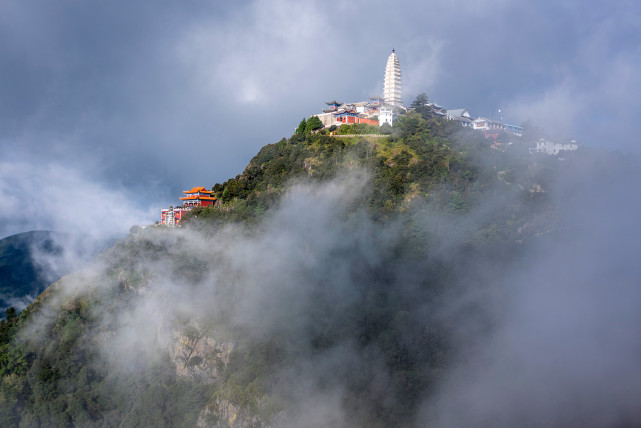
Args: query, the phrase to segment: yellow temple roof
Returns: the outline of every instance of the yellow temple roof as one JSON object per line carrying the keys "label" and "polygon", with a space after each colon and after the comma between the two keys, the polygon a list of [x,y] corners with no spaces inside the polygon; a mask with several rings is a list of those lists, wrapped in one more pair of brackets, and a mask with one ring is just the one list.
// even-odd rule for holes
{"label": "yellow temple roof", "polygon": [[212,191],[208,191],[206,188],[202,187],[195,187],[188,191],[184,191],[182,192],[186,194],[197,193],[205,193],[209,194],[213,193]]}

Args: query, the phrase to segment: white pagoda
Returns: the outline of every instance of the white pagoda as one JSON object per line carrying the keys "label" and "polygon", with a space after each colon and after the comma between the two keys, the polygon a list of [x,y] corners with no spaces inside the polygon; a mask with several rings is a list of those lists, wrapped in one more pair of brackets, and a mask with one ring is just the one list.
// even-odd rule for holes
{"label": "white pagoda", "polygon": [[395,106],[402,106],[401,91],[402,86],[401,83],[401,74],[399,61],[394,49],[388,58],[386,68],[384,82],[384,104]]}

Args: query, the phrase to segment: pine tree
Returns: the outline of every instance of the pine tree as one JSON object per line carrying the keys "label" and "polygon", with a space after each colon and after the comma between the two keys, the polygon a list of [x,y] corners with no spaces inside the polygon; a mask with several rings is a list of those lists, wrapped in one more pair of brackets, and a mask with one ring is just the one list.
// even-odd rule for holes
{"label": "pine tree", "polygon": [[301,135],[305,134],[306,126],[307,123],[305,118],[303,118],[298,127],[296,130],[296,134]]}

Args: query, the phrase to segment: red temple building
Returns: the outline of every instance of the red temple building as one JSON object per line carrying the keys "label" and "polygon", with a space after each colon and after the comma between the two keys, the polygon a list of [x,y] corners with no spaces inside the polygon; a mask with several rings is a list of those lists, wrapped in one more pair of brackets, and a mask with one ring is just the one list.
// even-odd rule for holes
{"label": "red temple building", "polygon": [[213,191],[209,191],[202,187],[195,187],[188,191],[183,191],[187,196],[179,198],[184,201],[183,203],[185,207],[206,206],[212,205],[216,199],[216,198],[212,196]]}
{"label": "red temple building", "polygon": [[347,124],[364,123],[378,126],[379,124],[378,120],[375,120],[363,117],[363,115],[354,110],[345,110],[338,113],[335,113],[334,116],[336,122]]}
{"label": "red temple building", "polygon": [[161,209],[161,224],[168,226],[178,226],[184,215],[195,207],[202,206],[208,206],[213,205],[216,200],[216,198],[212,196],[213,192],[207,190],[203,187],[195,187],[188,191],[183,191],[186,196],[179,198],[183,201],[183,205],[175,208],[171,206],[167,209]]}

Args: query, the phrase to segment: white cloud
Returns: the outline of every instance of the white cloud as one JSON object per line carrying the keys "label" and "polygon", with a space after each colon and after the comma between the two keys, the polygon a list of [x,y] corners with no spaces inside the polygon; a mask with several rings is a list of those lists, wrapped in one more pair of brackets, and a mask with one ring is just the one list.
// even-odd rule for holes
{"label": "white cloud", "polygon": [[[95,238],[102,239],[125,232],[134,224],[143,225],[154,222],[159,215],[154,210],[141,208],[137,204],[136,195],[106,183],[99,182],[90,172],[56,162],[30,162],[0,162],[0,194],[5,205],[0,212],[0,223],[11,224],[17,216],[26,219],[33,229],[51,229],[63,232],[75,232]],[[22,230],[3,230],[7,234],[16,233]]]}

